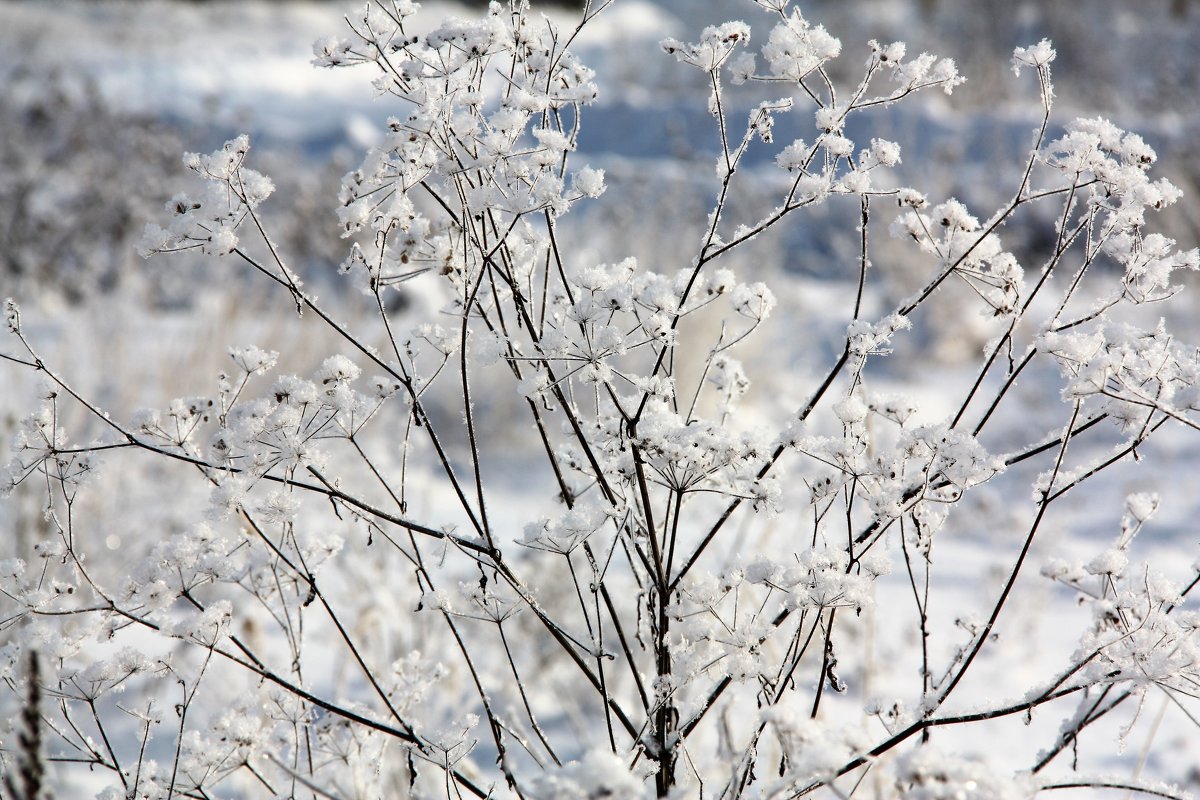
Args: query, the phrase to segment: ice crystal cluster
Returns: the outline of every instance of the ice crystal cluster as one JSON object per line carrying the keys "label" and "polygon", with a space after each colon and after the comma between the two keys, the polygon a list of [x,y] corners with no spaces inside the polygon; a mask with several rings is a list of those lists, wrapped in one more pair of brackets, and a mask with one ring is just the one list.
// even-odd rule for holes
{"label": "ice crystal cluster", "polygon": [[[576,161],[578,138],[605,83],[572,53],[572,42],[613,3],[588,0],[574,22],[551,21],[519,0],[430,26],[408,0],[378,0],[347,19],[349,30],[314,45],[316,66],[359,69],[392,113],[381,140],[344,179],[336,204],[349,252],[340,270],[362,296],[358,314],[340,315],[307,290],[257,216],[272,190],[244,136],[183,162],[202,182],[145,229],[145,255],[196,248],[257,272],[332,342],[319,367],[291,375],[276,352],[238,344],[208,394],[137,411],[104,409],[43,358],[14,301],[6,304],[12,368],[42,371],[49,389],[15,434],[4,479],[8,492],[40,492],[48,534],[25,556],[0,562],[4,682],[16,698],[40,674],[45,752],[106,781],[99,797],[797,797],[1026,798],[1075,785],[1179,796],[1178,790],[1129,773],[1091,777],[1073,769],[1071,753],[1118,750],[1093,723],[1161,696],[1192,709],[1200,668],[1192,574],[1138,564],[1134,541],[1160,503],[1149,494],[1131,496],[1111,547],[1046,561],[1039,585],[1034,555],[1065,495],[1080,496],[1159,432],[1196,428],[1198,351],[1125,312],[1174,297],[1176,270],[1196,270],[1200,257],[1150,229],[1154,212],[1179,200],[1144,140],[1098,118],[1052,123],[1051,43],[1016,49],[1012,66],[1033,73],[1043,113],[1027,160],[999,178],[1012,200],[982,211],[898,181],[904,147],[882,136],[848,137],[893,104],[964,83],[953,62],[894,43],[841,41],[788,0],[757,0],[738,9],[749,17],[663,40],[657,57],[703,76],[717,145],[708,218],[681,238],[677,263],[600,262],[573,244],[562,218],[583,201],[607,202],[605,171]],[[818,372],[798,379],[794,406],[782,416],[755,398],[755,342],[799,321],[740,249],[821,205],[849,211],[846,304],[835,327],[806,346]],[[208,509],[177,530],[123,530],[126,563],[105,568],[84,497],[127,457],[160,462],[164,494],[185,483],[208,491]],[[945,377],[931,409],[887,377],[926,378],[938,368],[912,347],[923,316],[947,285],[968,289],[962,313],[986,317],[994,333],[967,374]],[[1021,655],[1008,623],[1038,614],[1024,597],[1039,590],[1064,603],[1077,633],[1060,657],[1021,666],[1009,700],[993,697],[985,678]],[[939,586],[975,580],[948,548],[972,527],[993,541],[991,577],[976,595],[944,595]],[[1052,725],[1029,758],[989,747],[995,727],[1023,717]],[[904,298],[879,289],[880,251],[918,258],[925,278]],[[737,187],[744,180],[774,182],[779,201],[764,217],[735,223]],[[1047,246],[1021,258],[1006,246],[1006,225],[1043,225]],[[982,515],[974,499],[994,484],[1020,513]],[[838,86],[825,67],[840,57],[864,64],[859,80]],[[64,424],[66,407],[91,416],[93,441],[76,441]],[[1024,423],[1019,378],[1050,389]],[[775,141],[782,116],[799,119],[808,137]],[[508,422],[483,412],[500,396],[520,411]],[[26,759],[5,732],[5,771]],[[21,671],[22,652],[42,660],[43,671]],[[751,150],[766,152],[762,170],[746,166]],[[513,451],[510,426],[534,446]],[[396,292],[422,306],[398,311]],[[788,371],[783,354],[765,369]]]}

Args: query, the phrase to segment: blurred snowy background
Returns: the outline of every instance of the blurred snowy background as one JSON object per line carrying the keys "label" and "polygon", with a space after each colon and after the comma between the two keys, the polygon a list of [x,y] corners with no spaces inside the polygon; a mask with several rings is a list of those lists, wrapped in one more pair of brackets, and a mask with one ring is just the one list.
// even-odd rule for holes
{"label": "blurred snowy background", "polygon": [[[250,133],[255,165],[281,188],[266,210],[272,234],[309,285],[335,297],[344,293],[336,273],[348,250],[337,229],[334,204],[341,177],[377,139],[394,105],[374,99],[366,72],[310,67],[312,41],[345,30],[342,15],[358,6],[341,2],[34,2],[0,2],[0,286],[23,303],[28,321],[44,320],[60,336],[154,314],[187,351],[167,359],[189,368],[124,386],[123,405],[187,391],[182,375],[214,373],[212,332],[243,323],[261,329],[268,286],[234,265],[184,257],[143,263],[132,247],[147,221],[160,219],[165,202],[188,185],[179,161],[182,151],[209,152],[240,132]],[[968,81],[951,96],[925,96],[869,118],[869,129],[847,131],[858,142],[877,136],[898,141],[904,150],[898,176],[934,198],[957,197],[984,217],[1015,188],[998,179],[1026,155],[1039,112],[1035,86],[1014,77],[1008,61],[1013,47],[1050,37],[1057,48],[1055,122],[1097,114],[1142,135],[1159,152],[1159,169],[1193,199],[1200,190],[1200,63],[1194,43],[1200,31],[1200,4],[1181,0],[1054,2],[956,2],[952,0],[813,0],[803,11],[844,41],[833,77],[855,80],[871,38],[955,58]],[[634,254],[646,264],[671,265],[697,239],[712,196],[716,135],[704,108],[707,89],[659,49],[662,37],[692,35],[706,24],[758,15],[748,0],[620,0],[587,30],[576,47],[599,76],[600,98],[585,116],[578,159],[607,170],[610,193],[564,220],[582,257],[613,261]],[[846,224],[856,209],[823,207],[740,253],[765,273],[808,277],[804,297],[819,297],[839,282],[858,247]],[[930,356],[949,365],[962,360],[990,335],[985,320],[964,319],[949,301],[920,337]],[[746,162],[764,173],[737,201],[747,220],[776,204],[780,180],[771,162],[777,147],[757,147]],[[900,247],[880,275],[883,304],[907,293],[919,277],[911,249]],[[1183,243],[1200,239],[1200,223],[1189,202],[1162,214],[1163,232]],[[1005,244],[1019,256],[1036,254],[1050,234],[1045,226],[1007,227]],[[776,142],[812,135],[810,116],[796,112],[777,121]],[[97,339],[60,340],[63,352],[95,365]],[[426,2],[423,24],[483,7]],[[282,319],[270,323],[286,341],[304,334]],[[565,24],[573,14],[570,4],[554,3],[546,12]],[[101,340],[112,358],[124,333]],[[10,389],[4,402],[26,407]],[[762,98],[742,92],[746,107]]]}
{"label": "blurred snowy background", "polygon": [[[129,244],[179,185],[181,150],[208,152],[240,132],[250,133],[259,165],[285,190],[274,233],[310,280],[325,280],[344,256],[330,200],[341,176],[376,138],[393,107],[375,102],[363,73],[311,69],[311,41],[343,30],[342,2],[38,2],[0,2],[0,206],[0,272],[7,290],[29,300],[74,302],[127,285],[147,304],[164,308],[195,303],[197,288],[185,269],[140,265]],[[868,39],[907,41],[911,53],[925,50],[956,59],[969,81],[950,98],[932,97],[898,108],[883,127],[874,117],[870,134],[896,138],[931,196],[957,196],[974,209],[991,206],[1012,189],[989,179],[1001,165],[1023,158],[1038,111],[1035,91],[1010,73],[1011,48],[1050,37],[1056,46],[1057,120],[1099,115],[1142,135],[1159,151],[1161,170],[1190,195],[1200,179],[1200,63],[1194,45],[1200,30],[1200,4],[1179,0],[1056,2],[956,2],[952,0],[817,0],[804,4],[805,13],[844,40],[838,78],[856,76]],[[654,212],[674,217],[628,231],[621,244],[650,256],[664,224],[685,230],[704,210],[703,180],[709,176],[714,139],[703,104],[704,90],[656,46],[664,36],[686,36],[708,23],[757,13],[745,0],[621,0],[586,33],[578,48],[601,78],[601,97],[585,121],[580,156],[607,168],[625,203],[594,211],[619,225]],[[783,243],[805,242],[810,258],[776,257],[792,271],[823,275],[830,269],[819,256],[837,252],[818,219]],[[679,185],[678,201],[669,208],[637,208],[625,186],[665,181]],[[1170,213],[1168,233],[1182,240],[1200,232],[1194,215],[1181,205]],[[778,141],[808,134],[809,120],[797,114],[779,121]],[[426,2],[425,23],[473,7]],[[546,11],[564,22],[572,11],[554,3]],[[768,161],[773,150],[759,147],[751,156]]]}
{"label": "blurred snowy background", "polygon": [[[337,278],[348,244],[339,237],[335,213],[337,186],[397,109],[372,97],[368,76],[359,70],[319,70],[308,65],[313,40],[342,31],[346,2],[40,2],[0,2],[0,294],[20,301],[31,338],[76,386],[119,414],[209,390],[229,344],[253,344],[283,352],[282,370],[309,373],[330,351],[262,281],[230,261],[183,257],[142,261],[133,250],[142,229],[185,184],[182,151],[210,152],[240,132],[252,136],[251,166],[273,177],[279,191],[264,207],[269,229],[292,265],[331,307],[352,316],[360,302]],[[1189,246],[1200,238],[1200,56],[1200,4],[1182,0],[985,0],[812,0],[803,11],[844,42],[834,78],[855,79],[872,37],[955,58],[968,81],[951,96],[929,96],[870,119],[871,129],[847,131],[853,139],[892,138],[904,147],[899,176],[936,200],[956,196],[984,218],[1015,189],[1012,165],[1024,160],[1040,113],[1031,79],[1014,77],[1008,61],[1013,47],[1051,37],[1057,49],[1055,119],[1059,125],[1076,116],[1101,116],[1142,135],[1159,153],[1158,171],[1185,190],[1185,200],[1162,215],[1159,230]],[[576,51],[598,74],[600,101],[586,111],[577,161],[606,169],[610,192],[562,223],[580,260],[612,261],[630,255],[667,273],[688,263],[712,199],[715,137],[705,107],[706,88],[657,46],[664,37],[692,38],[703,25],[758,15],[745,0],[619,0],[581,38]],[[810,376],[821,371],[845,325],[829,316],[852,292],[845,279],[857,252],[856,204],[831,204],[761,240],[726,267],[761,272],[783,301],[762,365],[786,366],[760,379],[757,403],[794,405]],[[1184,574],[1197,555],[1198,465],[1194,444],[1165,439],[1146,452],[1157,466],[1106,475],[1108,492],[1059,519],[1039,558],[1070,548],[1072,540],[1111,540],[1127,492],[1155,489],[1166,499],[1146,546]],[[135,528],[168,529],[188,523],[204,498],[163,497],[159,476],[130,462],[88,512],[111,523],[110,550],[132,545]],[[910,343],[928,366],[916,391],[936,417],[940,382],[963,380],[959,367],[992,334],[986,319],[962,318],[950,292]],[[1152,774],[1200,787],[1200,736],[1181,714],[1156,702],[1130,740],[1127,770],[1138,768],[1142,742],[1156,741]],[[966,600],[995,593],[989,548],[1012,549],[1015,512],[1002,484],[976,502],[989,525],[946,545],[978,574],[954,588]],[[910,291],[918,279],[912,252],[888,246],[881,228],[878,284],[867,301],[882,309]],[[22,548],[41,537],[38,500],[32,492],[0,507],[0,541]],[[35,376],[7,367],[0,376],[0,439],[35,405]],[[749,220],[778,202],[779,179],[769,160],[778,148],[758,148],[749,164],[763,179],[749,182],[736,207]],[[1017,611],[1030,662],[1037,662],[1061,621]],[[1047,227],[1006,228],[1005,244],[1019,256],[1044,249]],[[1187,300],[1170,323],[1181,337],[1200,341],[1196,299]],[[809,114],[777,122],[776,141],[812,135]],[[479,8],[430,1],[420,18],[426,23]],[[1022,408],[1014,426],[1035,427],[1043,397]],[[1031,569],[1025,611],[1050,589]],[[482,398],[500,416],[516,399]],[[545,10],[566,24],[573,11],[560,3]],[[419,287],[398,304],[422,302]]]}
{"label": "blurred snowy background", "polygon": [[[0,280],[6,294],[21,299],[31,320],[43,309],[51,320],[99,311],[101,319],[169,311],[174,327],[242,316],[258,325],[257,305],[268,287],[242,270],[187,257],[144,263],[133,251],[142,229],[184,185],[181,152],[209,152],[240,132],[251,135],[253,163],[281,188],[266,210],[273,236],[308,283],[341,294],[336,273],[348,250],[336,227],[335,198],[341,177],[377,139],[394,106],[375,99],[363,71],[311,68],[311,42],[344,30],[343,14],[358,6],[339,2],[37,2],[0,2]],[[1193,198],[1200,194],[1200,60],[1193,45],[1200,30],[1200,4],[1181,0],[1054,2],[956,2],[952,0],[814,0],[803,11],[843,40],[843,55],[834,65],[834,78],[855,80],[870,39],[907,41],[910,53],[925,51],[955,58],[968,81],[950,97],[929,95],[868,118],[869,129],[850,128],[848,136],[862,142],[875,135],[900,142],[904,152],[898,176],[934,198],[957,197],[984,217],[1015,188],[997,179],[1025,157],[1039,113],[1035,86],[1014,77],[1008,61],[1013,47],[1051,37],[1057,49],[1055,123],[1079,116],[1103,116],[1143,137],[1159,152],[1159,170]],[[620,0],[587,30],[576,47],[599,76],[600,98],[584,119],[579,158],[608,171],[609,197],[565,219],[577,245],[599,261],[635,255],[646,264],[671,263],[698,237],[711,197],[716,136],[704,107],[707,89],[659,49],[662,37],[692,35],[706,24],[758,15],[748,0]],[[840,277],[858,247],[835,209],[822,207],[744,252],[762,271],[816,279],[815,291]],[[990,334],[980,320],[962,320],[951,303],[944,325],[921,333],[930,355],[949,364],[962,359]],[[764,174],[737,202],[747,220],[776,204],[780,181],[771,163],[777,147],[752,148],[746,164]],[[892,298],[908,293],[917,278],[909,249],[898,247],[881,279]],[[1183,242],[1200,239],[1194,205],[1183,202],[1162,215],[1163,232]],[[1022,257],[1047,244],[1047,227],[1007,228],[1006,246]],[[812,135],[810,117],[796,112],[777,121],[776,142]],[[424,4],[423,24],[483,7],[436,2]],[[569,4],[554,3],[545,11],[565,24],[573,13]],[[199,358],[209,340],[199,331],[185,337]],[[762,98],[742,92],[745,107]],[[173,313],[204,307],[203,315]]]}

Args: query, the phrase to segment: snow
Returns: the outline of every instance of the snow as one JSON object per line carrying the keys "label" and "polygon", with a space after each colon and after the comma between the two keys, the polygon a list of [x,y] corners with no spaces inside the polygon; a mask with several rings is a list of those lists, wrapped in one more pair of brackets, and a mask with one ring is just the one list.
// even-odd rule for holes
{"label": "snow", "polygon": [[[90,76],[107,105],[127,111],[145,113],[226,137],[246,129],[256,150],[297,147],[315,163],[343,146],[358,149],[384,141],[387,117],[397,111],[376,98],[358,71],[309,68],[312,41],[344,30],[341,3],[305,3],[289,5],[285,14],[274,4],[244,3],[194,5],[148,2],[135,5],[6,3],[0,6],[0,27],[8,38],[34,41],[29,55],[9,56],[0,69],[13,70],[18,57],[38,65],[48,59],[67,74]],[[272,388],[298,404],[328,403],[330,414],[349,419],[367,400],[340,390],[360,377],[360,354],[329,356],[328,342],[311,339],[282,303],[267,313],[246,298],[220,296],[219,287],[206,287],[188,314],[150,313],[135,305],[63,310],[31,300],[23,321],[31,339],[44,344],[46,361],[55,363],[88,394],[104,397],[106,407],[125,409],[158,405],[205,390],[218,370],[229,370],[229,355],[240,372],[258,374],[276,365],[297,375],[312,375],[323,393],[312,391],[312,384],[298,377],[280,378]],[[1141,580],[1144,560],[1166,565],[1171,580],[1154,581],[1161,599],[1170,601],[1172,589],[1185,581],[1196,550],[1191,522],[1200,506],[1191,477],[1199,466],[1194,445],[1171,436],[1140,447],[1147,464],[1100,475],[1088,500],[1067,494],[1034,546],[1009,608],[995,630],[1005,657],[983,662],[946,711],[966,711],[1054,675],[1079,643],[1075,632],[1086,628],[1090,611],[1061,601],[1069,587],[1037,574],[1043,562],[1055,557],[1065,559],[1048,573],[1059,578],[1069,575],[1092,581],[1122,576]],[[675,97],[665,87],[670,70],[645,56],[664,37],[696,37],[697,28],[683,11],[644,2],[620,2],[589,26],[579,40],[581,60],[598,70],[599,103],[585,111],[577,164],[595,163],[573,174],[569,190],[593,199],[610,190],[600,202],[643,181],[662,181],[676,189],[667,205],[579,212],[584,220],[577,229],[586,240],[588,223],[609,214],[665,220],[661,225],[622,226],[622,237],[596,233],[579,254],[580,267],[606,259],[616,262],[637,248],[643,263],[654,264],[693,250],[703,221],[681,210],[697,183],[680,142],[712,159],[710,134],[689,135],[689,131],[710,131],[709,114],[682,91]],[[969,525],[953,524],[934,549],[938,562],[955,564],[954,576],[933,586],[931,627],[939,632],[929,644],[942,664],[969,639],[967,619],[987,612],[1006,577],[996,571],[1020,548],[1020,534],[1031,524],[1027,470],[1020,466],[1001,476],[996,454],[1018,450],[1052,428],[1045,420],[1062,410],[1043,400],[1015,401],[995,425],[1007,435],[983,444],[971,437],[943,436],[941,449],[921,450],[937,437],[937,424],[958,409],[948,406],[949,387],[971,382],[975,373],[929,359],[922,381],[915,384],[883,368],[866,374],[867,392],[846,395],[832,407],[838,423],[848,426],[866,425],[869,412],[880,411],[868,424],[893,425],[914,459],[941,460],[946,477],[956,488],[989,482],[978,494]],[[884,315],[892,307],[878,297],[867,297],[863,317],[851,323],[844,314],[848,289],[831,278],[845,279],[846,260],[833,245],[806,238],[829,217],[819,217],[811,229],[761,245],[770,257],[730,263],[736,270],[712,273],[708,291],[726,295],[747,323],[764,323],[768,343],[738,360],[715,360],[709,380],[733,394],[736,387],[742,407],[802,406],[804,393],[829,362],[849,325],[852,356],[863,359],[904,346],[908,317]],[[844,133],[825,133],[816,141],[831,157],[853,154],[856,142],[871,142],[870,154],[881,166],[898,167],[893,180],[908,183],[928,158],[941,149],[956,147],[968,157],[986,149],[989,159],[1022,152],[1037,114],[1020,104],[959,114],[936,104],[887,111],[876,129],[859,128],[857,119],[846,120]],[[879,610],[911,606],[912,587],[902,565],[888,567],[882,555],[863,565],[878,581],[867,581],[841,573],[842,563],[819,564],[809,572],[820,580],[800,587],[798,571],[787,588],[796,588],[795,606],[839,606],[863,612],[863,622],[852,624],[843,660],[866,662],[872,691],[879,696],[903,695],[918,664],[913,659],[913,626],[874,627]],[[531,497],[521,480],[526,456],[520,445],[527,432],[510,430],[505,423],[519,397],[492,397],[484,390],[476,401],[508,452],[497,456],[494,476],[491,512],[499,518],[497,525],[539,550],[570,554],[592,539],[616,508],[590,506],[565,514],[545,497]],[[987,786],[991,796],[1017,796],[1023,785],[1005,783],[974,757],[986,750],[994,761],[1027,763],[1030,754],[1053,743],[1059,715],[1038,711],[1028,730],[1017,719],[1001,738],[989,740],[935,736],[969,755],[939,757],[941,775],[918,756],[903,761],[902,769],[930,795]],[[1112,374],[1123,375],[1169,350],[1148,350],[1149,342],[1130,333],[1081,330],[1043,334],[1037,342],[1060,358],[1064,372],[1075,379],[1068,400],[1099,389]],[[156,489],[163,479],[150,468],[132,467],[118,477],[113,497],[88,501],[99,519],[121,520],[127,506],[144,505],[148,529],[178,529],[208,503],[218,515],[233,512],[248,490],[240,479],[227,477],[211,497],[163,497]],[[721,480],[741,480],[732,463],[756,445],[733,430],[699,428],[653,401],[641,434],[647,437],[659,425],[679,449],[662,455],[657,464],[664,474],[728,470]],[[594,326],[595,338],[586,358],[594,360],[625,349],[625,339],[666,339],[678,334],[669,328],[666,314],[646,314],[640,331],[619,331],[596,324],[604,307],[629,307],[635,292],[640,302],[669,313],[674,300],[669,277],[631,287],[600,285],[582,272],[576,284],[598,298],[572,308],[572,322]],[[1139,136],[1115,137],[1100,119],[1068,129],[1056,143],[1063,169],[1096,168],[1096,146],[1105,149],[1119,189],[1137,178],[1121,168],[1154,161],[1153,152]],[[755,48],[767,42],[767,64],[780,76],[806,72],[844,47],[822,28],[793,21],[748,45]],[[926,213],[910,212],[897,229],[929,250],[951,257],[970,245],[952,239],[952,232],[975,232],[981,226],[970,210],[991,207],[973,197],[941,203]],[[639,784],[624,764],[592,750],[548,775],[532,796],[585,796],[586,786],[633,792]],[[856,730],[830,735],[825,722],[806,724],[802,709],[791,717],[776,711],[763,716],[802,744],[819,738],[824,749],[801,748],[805,758],[789,767],[804,776],[839,765],[863,735]],[[1116,238],[1107,244],[1109,254],[1128,264],[1139,291],[1155,294],[1168,290],[1171,267],[1196,267],[1192,250],[1178,264],[1170,258],[1173,240],[1143,239],[1136,254],[1131,243]],[[1153,775],[1185,780],[1181,766],[1197,759],[1195,730],[1182,715],[1169,708],[1159,734],[1140,719],[1130,741],[1163,741]],[[740,26],[728,24],[703,32],[698,46],[673,42],[670,47],[689,62],[719,60],[744,44]],[[798,141],[773,160],[768,148],[751,149],[744,169],[762,177],[759,187],[774,187],[774,165],[797,169],[812,159],[815,148]],[[246,440],[278,434],[280,459],[298,468],[310,462],[305,452],[280,434],[301,417],[281,416],[268,421],[276,427],[268,432],[266,419],[242,419]],[[17,417],[36,407],[33,375],[4,363],[6,382],[0,413]],[[414,468],[411,514],[414,519],[436,518],[449,493],[419,466]],[[215,604],[189,622],[183,634],[208,640],[227,635],[228,608]],[[956,318],[952,303],[949,324],[941,328],[921,321],[910,336],[942,337],[956,345],[981,335]],[[455,608],[456,604],[508,602],[480,590],[477,579],[456,594],[431,594],[430,607]],[[722,643],[732,676],[750,674],[746,659],[756,630]],[[784,585],[787,564],[754,560],[743,574],[747,583]],[[302,513],[293,499],[280,492],[269,496],[263,511],[273,524],[285,524]],[[789,142],[803,133],[811,138],[811,117],[780,115],[772,133],[777,142]],[[450,354],[459,342],[444,330],[430,327],[414,332],[432,348],[432,360]],[[903,501],[902,485],[881,487],[875,508],[880,518],[897,517]],[[35,521],[39,511],[27,502],[0,509],[0,523],[13,529]],[[1055,56],[1046,41],[1016,52],[1012,66],[1043,66]],[[928,80],[930,70],[951,89],[955,80],[945,63],[917,61],[905,81]],[[520,390],[540,402],[550,402],[548,375],[531,369]],[[788,522],[775,519],[747,525],[744,536],[789,537]],[[941,199],[960,180],[951,169],[918,184]],[[219,227],[202,246],[213,253],[229,253],[238,241],[231,230]],[[160,608],[171,601],[156,579],[140,589],[147,608]],[[468,14],[467,8],[427,2],[421,18],[426,26],[447,13]],[[830,459],[842,455],[825,453],[826,430],[808,432],[801,448]],[[1087,766],[1096,771],[1120,770],[1129,776],[1137,753]],[[1030,372],[1019,387],[1031,397],[1054,379],[1047,373]],[[904,277],[889,259],[877,257],[873,270],[884,270],[899,294]],[[1135,544],[1109,545],[1122,535],[1121,513],[1128,528],[1147,524]],[[357,299],[338,296],[329,301],[348,317],[363,313]],[[502,356],[504,341],[473,341],[473,354]],[[162,428],[164,417],[148,412],[134,418],[134,429]],[[111,373],[114,354],[133,363],[136,372],[120,380]],[[556,156],[569,148],[557,133],[549,131],[538,137]],[[429,691],[421,680],[434,669],[413,666],[414,698]],[[915,190],[901,190],[900,203],[916,210],[927,203]],[[645,69],[651,80],[627,91],[637,68],[629,63],[653,63]],[[153,229],[148,249],[164,249],[171,240],[169,231]],[[713,638],[721,620],[695,621],[694,633]],[[378,602],[413,605],[414,598],[390,596],[391,589],[380,585]],[[465,725],[446,729],[447,750],[459,746]],[[1142,193],[1149,204],[1174,196],[1166,186]],[[369,216],[354,208],[342,219],[347,225],[369,224]],[[259,342],[233,349],[216,364],[210,354],[236,342]],[[201,158],[193,160],[197,168],[211,173],[229,169]],[[848,191],[867,191],[864,174],[842,184]],[[329,555],[338,544],[322,538],[310,546]],[[392,378],[377,378],[380,395],[397,390]],[[697,596],[704,590],[717,600],[720,586],[688,586]],[[251,207],[267,194],[268,186],[251,187]],[[901,3],[888,3],[885,15],[904,19]],[[875,47],[894,61],[904,55],[897,47]],[[187,149],[213,149],[219,142],[185,142]],[[1117,732],[1122,722],[1105,723],[1097,738]],[[42,436],[56,437],[52,419],[43,418]],[[1002,188],[987,184],[976,192],[986,199]],[[69,638],[46,643],[68,650],[78,644]],[[847,50],[863,43],[840,30]],[[694,664],[703,665],[711,653],[697,648]],[[603,383],[608,376],[596,366],[592,383]],[[174,232],[198,241],[196,227]],[[0,572],[16,572],[16,562],[7,558]],[[121,529],[115,534],[132,541],[139,534]],[[98,662],[96,669],[113,671],[115,662]],[[1126,373],[1106,371],[1118,359]],[[0,352],[22,355],[5,342]],[[464,521],[445,514],[447,527]],[[461,442],[451,457],[465,459]],[[1108,345],[1122,350],[1109,361]],[[559,20],[569,19],[563,10],[551,12]],[[32,443],[39,434],[32,430],[23,435]],[[765,320],[773,307],[776,311],[770,328]],[[1053,486],[1060,487],[1066,478],[1060,472]],[[745,374],[757,381],[747,390]],[[399,460],[395,451],[379,458]],[[824,182],[812,192],[829,192]],[[125,332],[109,336],[115,324]],[[354,594],[339,586],[343,599]],[[962,616],[965,624],[955,627],[954,618]],[[766,497],[771,488],[754,487]],[[931,230],[947,237],[934,241]],[[1195,338],[1196,329],[1179,331]],[[558,718],[560,730],[571,724]],[[497,131],[506,127],[493,117]],[[1162,121],[1159,136],[1170,128]],[[881,733],[876,726],[867,741]],[[45,550],[45,558],[62,554]],[[1186,122],[1177,137],[1190,130]],[[114,497],[132,498],[119,504]]]}

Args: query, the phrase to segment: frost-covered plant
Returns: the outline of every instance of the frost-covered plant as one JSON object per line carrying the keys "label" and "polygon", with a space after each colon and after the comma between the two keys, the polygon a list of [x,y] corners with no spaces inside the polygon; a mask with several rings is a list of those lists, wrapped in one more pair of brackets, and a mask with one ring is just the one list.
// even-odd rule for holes
{"label": "frost-covered plant", "polygon": [[[1132,497],[1117,545],[1079,563],[1053,561],[1043,572],[1091,607],[1074,652],[1017,688],[1017,699],[992,700],[975,675],[1012,655],[1003,619],[1023,612],[1016,589],[1059,501],[1140,449],[1159,429],[1196,427],[1200,363],[1162,327],[1140,330],[1120,314],[1174,296],[1173,270],[1198,267],[1200,256],[1147,229],[1147,215],[1179,199],[1178,190],[1150,173],[1155,154],[1141,139],[1102,120],[1080,120],[1051,137],[1050,43],[1015,50],[1012,66],[1035,73],[1043,114],[1028,160],[1007,176],[1012,200],[981,220],[956,198],[932,199],[890,177],[902,147],[879,136],[861,144],[847,138],[847,121],[930,89],[950,93],[963,81],[952,61],[870,41],[860,81],[837,87],[824,69],[843,44],[786,0],[756,0],[768,30],[761,46],[743,21],[705,27],[694,41],[663,40],[664,51],[704,76],[719,144],[711,214],[672,264],[598,263],[574,249],[558,223],[576,204],[605,194],[605,173],[571,158],[599,84],[569,45],[610,3],[585,3],[577,28],[564,30],[516,1],[415,34],[416,3],[384,0],[349,18],[350,36],[316,43],[318,66],[373,68],[377,93],[396,108],[384,139],[342,183],[339,220],[353,243],[341,270],[366,297],[364,316],[339,319],[302,285],[259,219],[274,184],[252,169],[247,137],[184,160],[204,188],[170,201],[169,222],[146,227],[145,255],[193,249],[244,262],[335,340],[329,357],[307,377],[277,371],[280,353],[235,346],[211,394],[123,417],[105,412],[41,357],[12,300],[4,313],[18,350],[5,359],[48,376],[44,402],[17,433],[7,471],[8,489],[40,487],[52,535],[25,557],[2,562],[5,685],[25,697],[17,652],[32,647],[43,655],[47,750],[111,776],[100,797],[244,796],[399,797],[1030,797],[1053,788],[1114,787],[1173,797],[1178,791],[1137,777],[1083,776],[1056,761],[1103,715],[1157,691],[1186,706],[1200,676],[1196,613],[1187,608],[1188,584],[1129,564],[1130,543],[1158,501]],[[786,307],[735,253],[747,242],[823,203],[851,207],[857,251],[835,351],[792,413],[779,417],[747,403],[754,373],[739,357]],[[73,513],[102,456],[125,448],[183,467],[212,492],[209,514],[180,532],[146,531],[139,557],[114,568],[101,562],[89,520]],[[995,330],[970,377],[942,380],[943,411],[883,389],[929,376],[906,340],[940,287],[954,280],[970,288]],[[973,516],[971,501],[985,483],[1034,490],[1015,548],[999,535],[1000,580],[980,615],[940,609],[938,583],[964,569],[936,545],[964,525],[1007,525]],[[889,306],[870,278],[879,219],[927,261],[925,285]],[[1034,713],[1066,720],[1035,761],[983,763],[992,726]],[[747,151],[773,146],[779,204],[754,224],[728,223]],[[1054,208],[1052,244],[1038,263],[1019,263],[1000,235],[1030,207]],[[1020,409],[1017,379],[1061,371],[1061,404],[1049,429]],[[519,396],[536,459],[482,411],[494,396]],[[884,669],[860,648],[867,621],[912,639]],[[60,422],[63,403],[80,404],[104,430],[93,443],[75,444]],[[430,304],[416,319],[394,312],[388,294],[421,281]],[[811,113],[813,139],[774,144],[776,118]],[[877,603],[890,586],[908,600]]]}

